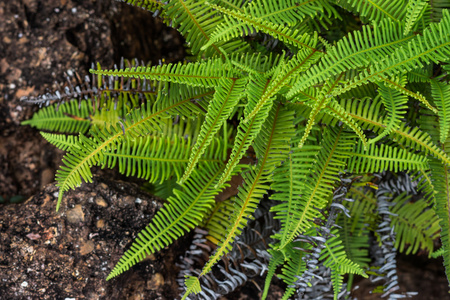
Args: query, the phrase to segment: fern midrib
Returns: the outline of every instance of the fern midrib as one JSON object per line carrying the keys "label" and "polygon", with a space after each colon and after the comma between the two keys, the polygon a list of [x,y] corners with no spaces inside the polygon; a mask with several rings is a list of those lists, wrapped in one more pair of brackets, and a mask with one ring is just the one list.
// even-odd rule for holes
{"label": "fern midrib", "polygon": [[260,165],[259,170],[248,193],[243,205],[237,217],[234,222],[233,226],[230,231],[228,231],[226,238],[219,249],[216,252],[213,257],[209,259],[208,263],[204,266],[203,270],[198,277],[205,275],[216,261],[220,258],[225,250],[231,239],[234,239],[236,230],[239,226],[242,219],[243,219],[243,215],[246,210],[247,206],[252,198],[254,189],[259,185],[259,180],[261,176],[265,173],[264,167],[267,161],[270,151],[270,147],[272,143],[275,129],[276,125],[276,121],[279,115],[280,105],[278,105],[276,113],[274,118],[274,122],[272,128],[267,144],[266,152]]}
{"label": "fern midrib", "polygon": [[367,2],[369,2],[373,6],[390,18],[394,21],[398,23],[401,21],[399,20],[390,14],[385,10],[371,0],[367,0]]}
{"label": "fern midrib", "polygon": [[[209,37],[197,21],[197,20],[190,10],[185,4],[184,0],[179,0],[179,2],[183,7],[191,19],[199,30],[203,36],[207,41],[210,41]],[[223,57],[225,57],[223,53],[217,47],[213,42],[211,45],[215,50],[217,52]]]}
{"label": "fern midrib", "polygon": [[318,0],[308,0],[301,3],[295,3],[295,6],[291,6],[284,9],[279,10],[272,13],[263,15],[258,17],[259,18],[263,19],[269,17],[279,14],[281,14],[288,11],[293,10],[294,10],[300,7],[308,4],[312,2],[316,2]]}
{"label": "fern midrib", "polygon": [[447,114],[446,105],[444,105],[445,100],[445,96],[442,89],[440,84],[436,83],[435,82],[434,86],[437,87],[440,95],[440,100],[442,103],[442,105],[440,105],[439,113],[440,113],[439,123],[442,124],[441,127],[443,129],[440,133],[441,141],[443,143],[445,142],[445,138],[448,134],[448,124],[445,117]]}
{"label": "fern midrib", "polygon": [[293,237],[297,232],[301,226],[306,220],[306,212],[308,212],[314,198],[314,197],[320,186],[321,181],[325,174],[325,171],[328,171],[327,165],[328,166],[337,147],[340,136],[342,132],[342,127],[338,134],[334,143],[333,147],[330,152],[326,162],[323,166],[320,174],[317,178],[316,183],[312,191],[311,196],[309,196],[304,209],[298,220],[294,230],[291,230],[291,234],[287,240],[281,241],[281,249],[285,247],[289,243]]}
{"label": "fern midrib", "polygon": [[[404,137],[409,140],[414,142],[422,147],[426,149],[430,152],[434,154],[434,156],[438,158],[445,163],[450,165],[450,160],[448,157],[444,156],[440,153],[431,147],[427,144],[419,140],[405,132],[401,131],[395,128],[392,132]],[[361,116],[349,113],[352,117],[366,123],[374,125],[380,128],[384,128],[385,126],[384,124],[368,119],[361,117]],[[331,107],[330,110],[332,110]]]}
{"label": "fern midrib", "polygon": [[[323,51],[317,49],[301,42],[290,35],[283,33],[279,30],[273,27],[282,27],[272,23],[268,21],[263,21],[259,23],[246,17],[246,15],[242,15],[242,13],[236,13],[231,10],[226,9],[213,4],[209,4],[214,8],[223,13],[233,17],[243,23],[238,25],[240,28],[244,24],[252,24],[256,28],[262,28],[262,31],[267,32],[265,33],[273,32],[287,40],[291,41],[293,45],[296,44],[311,50],[323,52]],[[263,24],[265,22],[274,26],[272,27]],[[285,29],[287,27],[281,26]]]}
{"label": "fern midrib", "polygon": [[134,252],[131,257],[127,257],[127,261],[134,261],[138,257],[140,257],[140,254],[146,251],[158,238],[162,236],[172,228],[178,225],[191,211],[196,206],[197,202],[201,199],[203,195],[211,186],[223,169],[223,166],[217,170],[208,182],[203,188],[197,195],[185,211],[180,214],[179,217],[174,220],[169,225],[158,231],[158,234],[151,239],[144,243],[144,246],[142,246],[138,249],[139,251]]}
{"label": "fern midrib", "polygon": [[27,125],[34,124],[39,123],[37,124],[43,123],[54,122],[61,123],[70,121],[71,122],[78,122],[82,123],[85,122],[89,123],[91,121],[84,119],[76,119],[69,116],[64,116],[66,117],[56,117],[41,119],[32,119],[25,121],[22,122],[23,125]]}
{"label": "fern midrib", "polygon": [[[405,60],[402,60],[393,65],[391,65],[381,70],[377,71],[376,72],[363,77],[363,78],[353,82],[354,83],[350,83],[342,89],[336,94],[333,95],[335,96],[344,93],[344,92],[361,85],[365,83],[366,81],[370,81],[370,79],[376,76],[382,76],[381,74],[386,72],[399,66],[403,65],[420,58],[443,47],[445,47],[450,46],[450,42],[448,42],[439,45],[417,55],[409,58]],[[418,62],[418,64],[423,64],[420,62]]]}
{"label": "fern midrib", "polygon": [[301,67],[315,54],[316,50],[314,50],[304,59],[303,59],[301,63],[297,65],[288,72],[280,79],[276,78],[275,82],[273,84],[272,82],[272,87],[268,92],[263,94],[261,98],[258,102],[254,109],[252,111],[244,120],[244,122],[247,122],[250,118],[254,117],[261,108],[268,100],[270,98],[284,86],[284,82],[291,79],[291,75],[295,72]]}
{"label": "fern midrib", "polygon": [[[226,164],[230,166],[230,168],[226,169],[225,173],[221,176],[222,180],[220,180],[219,184],[223,184],[223,181],[227,179],[234,168],[231,167],[236,163],[236,161],[239,156],[239,154],[242,150],[245,144],[244,141],[246,141],[256,120],[256,114],[251,120],[250,124],[248,126],[247,130],[246,130],[242,140],[243,141],[239,146],[236,152],[235,151],[236,155]],[[271,80],[267,80],[265,86],[263,90],[263,95],[266,90]]]}
{"label": "fern midrib", "polygon": [[[289,154],[289,160],[288,158],[289,164],[289,196],[288,201],[287,216],[284,222],[288,227],[293,217],[293,213],[292,213],[294,205],[293,194],[294,183],[293,176],[294,176],[293,171],[293,167],[292,154]],[[287,239],[286,238],[287,233],[288,235],[288,230],[283,230],[282,241]]]}
{"label": "fern midrib", "polygon": [[312,76],[308,76],[308,78],[307,82],[310,82],[317,78],[323,74],[325,74],[330,71],[327,70],[333,69],[336,65],[339,65],[350,60],[354,57],[356,56],[363,55],[367,52],[375,52],[375,51],[380,49],[385,48],[396,45],[397,44],[401,44],[406,41],[415,37],[414,35],[408,37],[385,44],[372,47],[356,52],[353,53],[348,56],[345,57],[341,60],[337,60],[327,68],[317,73]]}
{"label": "fern midrib", "polygon": [[421,102],[428,108],[435,113],[438,113],[438,110],[429,103],[427,99],[423,96],[417,93],[415,93],[409,90],[395,82],[388,79],[380,76],[380,80],[381,79],[386,82],[395,87],[394,89],[398,90],[400,89],[404,92],[402,93],[412,97],[419,100]]}
{"label": "fern midrib", "polygon": [[381,153],[380,156],[374,156],[369,154],[365,154],[354,152],[342,152],[342,154],[346,154],[350,156],[351,157],[358,157],[367,158],[375,160],[380,160],[398,162],[410,164],[415,164],[419,165],[426,164],[426,162],[424,161],[416,161],[412,159],[396,158],[383,157]]}
{"label": "fern midrib", "polygon": [[193,169],[197,164],[192,162],[198,161],[200,153],[199,149],[203,149],[203,148],[205,144],[208,140],[208,138],[211,133],[216,126],[223,111],[227,105],[228,101],[230,98],[234,87],[236,83],[236,80],[232,80],[232,82],[231,86],[228,91],[226,98],[223,102],[222,106],[218,112],[216,117],[206,133],[200,145],[199,146],[195,145],[195,150],[193,150],[195,154],[193,158],[189,160],[191,161],[191,163],[190,163],[185,171],[183,178],[182,177],[181,182],[184,182],[191,173],[192,173]]}
{"label": "fern midrib", "polygon": [[[185,163],[189,162],[189,159],[181,159],[165,158],[161,158],[146,156],[141,156],[122,154],[115,153],[111,153],[105,152],[107,153],[103,153],[107,156],[120,157],[126,158],[135,159],[143,161],[145,160],[156,161],[171,163]],[[217,159],[200,158],[198,161],[207,162],[222,162],[221,160]]]}
{"label": "fern midrib", "polygon": [[196,97],[191,97],[168,107],[148,116],[133,124],[129,127],[125,128],[124,132],[121,131],[114,135],[110,138],[105,141],[96,149],[90,153],[75,166],[67,175],[62,183],[57,185],[60,187],[61,191],[58,196],[58,200],[56,210],[57,211],[59,210],[59,206],[62,199],[63,193],[67,190],[68,180],[77,173],[75,172],[78,170],[86,163],[97,155],[100,151],[106,147],[116,139],[120,137],[137,126],[142,124],[144,122],[173,108],[181,105],[188,102],[192,99],[198,98],[203,96],[209,94],[210,92],[202,94]]}

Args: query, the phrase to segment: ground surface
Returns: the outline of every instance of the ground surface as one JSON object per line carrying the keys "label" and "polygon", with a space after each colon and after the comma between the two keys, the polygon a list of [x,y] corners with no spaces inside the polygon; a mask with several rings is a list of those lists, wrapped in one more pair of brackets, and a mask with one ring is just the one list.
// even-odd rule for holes
{"label": "ground surface", "polygon": [[[56,189],[52,183],[63,153],[44,141],[37,131],[20,125],[21,121],[28,119],[37,108],[19,101],[20,97],[37,95],[56,88],[55,82],[64,82],[64,73],[76,71],[83,77],[88,72],[91,62],[98,62],[109,68],[122,57],[157,63],[162,58],[171,63],[182,59],[184,54],[183,41],[177,33],[150,17],[146,12],[116,2],[88,0],[17,0],[0,2],[0,202],[12,202],[22,199],[28,199],[25,203],[0,206],[0,299],[36,299],[48,294],[48,299],[71,297],[90,299],[173,299],[177,293],[175,279],[177,271],[173,261],[188,249],[189,241],[183,240],[140,265],[119,279],[105,283],[107,273],[139,230],[143,228],[161,202],[140,193],[135,185],[118,182],[122,177],[113,172],[105,173],[98,172],[102,179],[69,194],[62,213],[54,214],[55,195]],[[399,259],[399,280],[405,290],[421,292],[415,299],[449,299],[441,262],[420,257],[406,258]],[[262,281],[251,282],[227,299],[256,299],[259,293],[257,287],[262,285]],[[358,282],[360,288],[354,293],[360,299],[379,299],[377,295],[366,296],[371,287],[367,281]],[[271,290],[274,300],[280,288],[276,286]],[[136,203],[136,198],[143,199],[141,204]],[[93,195],[100,195],[104,201]]]}

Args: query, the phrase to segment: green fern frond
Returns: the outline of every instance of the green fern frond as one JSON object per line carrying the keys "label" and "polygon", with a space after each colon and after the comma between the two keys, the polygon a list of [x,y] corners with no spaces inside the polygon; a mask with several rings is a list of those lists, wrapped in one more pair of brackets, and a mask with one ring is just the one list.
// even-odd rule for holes
{"label": "green fern frond", "polygon": [[[151,183],[157,182],[161,183],[173,176],[180,179],[189,161],[189,156],[191,145],[191,139],[186,139],[182,136],[172,135],[164,135],[160,137],[139,137],[136,139],[132,137],[127,137],[113,150],[104,152],[103,160],[101,164],[109,168],[113,168],[118,164],[119,168],[119,172],[128,176],[134,176],[148,180]],[[216,139],[212,141],[212,145],[204,155],[199,160],[199,162],[208,163],[222,163],[220,150],[222,146],[220,141]]]}
{"label": "green fern frond", "polygon": [[201,288],[199,279],[197,277],[191,276],[186,276],[185,284],[186,286],[186,291],[182,298],[182,300],[186,299],[187,297],[188,296],[193,293],[196,294],[200,293],[201,292]]}
{"label": "green fern frond", "polygon": [[436,80],[431,80],[431,90],[434,101],[438,109],[440,133],[439,135],[441,143],[444,143],[447,139],[449,133],[450,127],[450,85],[444,82],[440,82]]}
{"label": "green fern frond", "polygon": [[157,251],[173,242],[186,232],[188,232],[200,223],[204,217],[204,214],[211,208],[214,203],[214,197],[221,189],[214,188],[216,182],[218,177],[223,170],[220,164],[202,164],[202,171],[195,170],[192,176],[187,180],[180,190],[174,190],[175,197],[169,198],[167,204],[153,217],[152,221],[145,229],[141,231],[131,247],[122,257],[108,276],[107,280],[111,279],[116,276],[127,270],[132,266],[141,261],[148,255]]}
{"label": "green fern frond", "polygon": [[245,116],[244,122],[246,122],[250,119],[254,117],[257,112],[269,101],[273,99],[274,95],[280,91],[284,86],[296,80],[296,75],[301,72],[306,70],[322,55],[316,51],[310,51],[306,50],[304,51],[299,51],[295,57],[289,61],[285,63],[282,61],[274,71],[276,75],[269,83],[266,89],[257,103],[251,111]]}
{"label": "green fern frond", "polygon": [[[181,0],[172,0],[165,6],[166,10],[166,13],[172,21],[172,25],[180,31],[184,36],[191,50],[194,55],[200,54],[200,48],[210,40],[211,33],[218,25],[222,23],[222,19],[203,2],[205,1]],[[205,53],[206,57],[210,57],[214,55],[223,55],[221,49],[220,51],[221,44],[214,44],[209,52]],[[227,51],[227,53],[231,53],[234,51]]]}
{"label": "green fern frond", "polygon": [[78,136],[62,134],[55,134],[43,132],[41,130],[40,134],[51,144],[64,151],[70,151],[71,148],[78,144],[79,138]]}
{"label": "green fern frond", "polygon": [[235,80],[221,79],[211,102],[208,108],[208,112],[190,156],[189,163],[181,180],[182,183],[184,181],[189,177],[200,158],[211,142],[213,137],[222,126],[222,125],[230,115],[232,111],[241,98],[247,82],[246,79]]}
{"label": "green fern frond", "polygon": [[419,249],[432,253],[434,246],[434,242],[439,236],[439,219],[434,210],[430,208],[428,203],[423,199],[413,202],[405,192],[393,199],[394,206],[388,210],[392,213],[391,220],[391,226],[396,233],[396,237],[394,247],[403,253],[410,254],[415,254]]}
{"label": "green fern frond", "polygon": [[[338,176],[339,172],[344,170],[345,164],[342,159],[348,157],[347,153],[351,151],[355,142],[353,135],[344,131],[342,127],[337,130],[332,128],[328,129],[321,143],[321,149],[317,155],[316,162],[311,169],[311,175],[303,180],[302,195],[298,198],[296,205],[297,209],[292,210],[292,221],[282,229],[288,232],[276,237],[281,240],[280,246],[281,250],[299,234],[304,232],[313,225],[312,220],[319,214],[319,210],[326,206],[332,194],[335,181],[339,180]],[[284,205],[276,206],[272,209],[278,213],[284,209]],[[290,193],[285,187],[284,192]]]}
{"label": "green fern frond", "polygon": [[405,149],[389,146],[385,144],[380,144],[379,146],[372,144],[369,146],[367,151],[364,151],[362,143],[358,143],[352,151],[348,153],[349,157],[348,162],[348,170],[353,173],[373,173],[387,171],[399,172],[402,171],[427,169],[428,157],[410,152]]}
{"label": "green fern frond", "polygon": [[265,300],[267,297],[269,290],[270,284],[272,279],[275,274],[277,267],[283,263],[285,259],[285,255],[279,251],[269,249],[268,251],[271,255],[270,261],[267,267],[268,269],[265,281],[264,288],[261,298],[261,300]]}
{"label": "green fern frond", "polygon": [[[387,111],[387,114],[385,122],[386,126],[381,134],[380,134],[375,138],[370,140],[369,143],[370,144],[374,143],[380,140],[384,137],[392,132],[392,130],[397,129],[400,125],[400,120],[406,112],[407,106],[406,104],[408,100],[406,96],[382,83],[378,85],[379,87],[379,92],[381,96],[382,101]],[[399,80],[393,80],[394,82],[398,82],[400,86],[404,86],[406,83],[406,79],[403,75]]]}
{"label": "green fern frond", "polygon": [[[226,168],[218,184],[222,184],[230,178],[232,172],[238,164],[240,160],[252,144],[256,136],[257,136],[268,116],[273,103],[272,101],[268,101],[259,111],[249,122],[243,122],[242,118],[237,130],[237,132],[234,143],[229,160],[228,160]],[[248,102],[244,110],[244,115],[248,112],[252,111],[258,102],[260,98],[267,90],[270,80],[259,74],[249,74],[249,82],[246,91]]]}
{"label": "green fern frond", "polygon": [[353,0],[334,0],[336,4],[356,14],[359,14],[364,23],[373,22],[379,22],[382,20],[387,19],[394,22],[399,23],[403,21],[407,12],[407,0],[369,0],[365,1]]}
{"label": "green fern frond", "polygon": [[362,67],[367,66],[368,63],[372,64],[377,62],[378,58],[390,55],[399,47],[406,44],[414,38],[414,35],[402,37],[401,27],[391,22],[385,21],[380,23],[376,23],[372,26],[363,26],[361,31],[355,31],[343,38],[322,57],[320,61],[302,75],[286,96],[290,98],[297,94],[305,88],[324,81],[345,71]]}
{"label": "green fern frond", "polygon": [[287,261],[281,269],[281,274],[278,275],[280,279],[282,279],[288,287],[283,295],[282,300],[288,300],[295,292],[295,288],[292,287],[297,280],[298,276],[302,275],[306,269],[307,265],[303,259],[305,252],[294,249],[298,247],[304,249],[310,248],[310,245],[299,242],[290,242],[284,249],[286,255],[289,259]]}
{"label": "green fern frond", "polygon": [[230,218],[234,211],[233,198],[220,202],[216,203],[215,207],[214,207],[209,215],[209,217],[201,226],[209,231],[206,239],[210,241],[216,245],[218,245],[220,241],[224,239],[228,228],[232,225]]}
{"label": "green fern frond", "polygon": [[382,80],[385,84],[386,86],[391,88],[403,94],[412,98],[419,100],[423,105],[434,113],[438,112],[436,108],[432,106],[426,98],[418,92],[414,92],[404,86],[403,79],[402,81],[403,76],[399,77],[395,80],[391,80],[386,78],[382,78]]}
{"label": "green fern frond", "polygon": [[248,15],[243,12],[232,10],[210,3],[206,2],[211,8],[224,14],[224,23],[217,26],[210,41],[203,46],[202,49],[206,49],[216,42],[221,41],[228,41],[234,38],[241,37],[243,33],[248,35],[252,33],[254,29],[270,35],[284,43],[291,45],[300,49],[307,49],[316,51],[317,39],[317,33],[312,36],[308,33],[301,33],[297,30],[292,30],[286,26],[272,23],[266,20]]}
{"label": "green fern frond", "polygon": [[425,11],[428,6],[428,3],[423,0],[409,0],[408,3],[407,8],[407,12],[406,16],[404,34],[405,36],[409,34],[413,27],[418,21],[421,18]]}
{"label": "green fern frond", "polygon": [[220,243],[214,254],[210,258],[204,267],[199,277],[204,275],[209,272],[214,264],[225,254],[231,249],[231,245],[237,235],[239,235],[256,208],[258,203],[269,188],[268,183],[271,179],[273,171],[279,161],[280,156],[286,155],[289,150],[289,140],[286,141],[284,136],[286,131],[290,131],[292,126],[291,122],[285,120],[284,116],[289,112],[283,111],[279,105],[272,109],[262,131],[255,141],[255,148],[259,148],[259,153],[263,153],[263,156],[259,158],[256,170],[248,172],[243,174],[245,185],[239,188],[239,193],[235,201],[235,209],[234,213],[231,217],[231,227],[227,229],[227,235]]}
{"label": "green fern frond", "polygon": [[291,0],[276,2],[265,0],[251,1],[248,6],[244,7],[242,12],[248,16],[251,16],[277,24],[293,26],[297,25],[308,17],[313,18],[323,14],[332,15],[338,15],[335,9],[327,0],[313,0],[315,1],[307,0],[297,1]]}
{"label": "green fern frond", "polygon": [[134,137],[147,134],[159,129],[158,120],[168,112],[190,102],[192,98],[187,98],[172,102],[166,103],[166,107],[156,111],[153,110],[150,103],[130,113],[122,123],[102,129],[95,127],[90,132],[92,138],[88,138],[80,134],[79,146],[74,153],[68,153],[63,160],[64,165],[57,172],[56,178],[58,182],[59,191],[57,209],[58,211],[63,195],[63,193],[80,185],[82,181],[81,178],[88,182],[91,182],[92,174],[89,167],[99,164],[103,159],[104,152],[115,148],[123,139],[127,135]]}
{"label": "green fern frond", "polygon": [[304,182],[312,171],[313,164],[315,161],[315,157],[321,147],[306,145],[302,148],[294,148],[282,166],[276,169],[273,179],[273,183],[271,187],[275,192],[271,197],[271,200],[283,201],[270,209],[277,214],[275,218],[280,219],[282,230],[273,237],[280,240],[282,245],[288,242],[291,232],[283,229],[289,228],[291,223],[296,221],[296,217],[299,211],[303,209],[300,197],[304,192],[305,186]]}
{"label": "green fern frond", "polygon": [[344,274],[355,274],[360,275],[367,278],[368,277],[365,273],[363,269],[356,263],[352,261],[348,258],[338,232],[337,229],[332,231],[333,236],[328,239],[325,244],[325,247],[322,251],[319,260],[323,260],[323,264],[328,267],[332,270],[332,277],[333,287],[335,299],[336,299],[342,287],[343,277]]}
{"label": "green fern frond", "polygon": [[227,77],[229,72],[227,70],[226,66],[221,59],[212,59],[202,62],[183,64],[183,63],[159,65],[151,67],[146,67],[140,66],[122,69],[110,70],[103,70],[99,68],[95,70],[91,68],[90,72],[97,75],[116,76],[127,78],[136,78],[183,84],[195,87],[213,88],[217,86],[220,79],[225,78],[233,79],[233,77]]}
{"label": "green fern frond", "polygon": [[25,125],[29,125],[40,130],[56,131],[62,133],[86,133],[91,124],[89,117],[92,113],[92,108],[89,101],[85,100],[79,101],[73,100],[62,104],[54,104],[51,106],[43,108],[33,115],[32,119],[24,121],[20,124]]}
{"label": "green fern frond", "polygon": [[393,77],[402,72],[422,68],[426,65],[432,62],[445,62],[450,60],[450,35],[446,34],[450,29],[450,13],[444,10],[442,20],[437,24],[433,23],[423,30],[422,35],[415,36],[407,45],[398,48],[395,52],[388,56],[381,57],[378,63],[374,64],[367,70],[363,70],[358,77],[334,92],[334,96],[341,94],[353,88],[369,82],[374,82],[379,81],[379,77],[385,78],[388,77]]}
{"label": "green fern frond", "polygon": [[369,249],[370,244],[369,239],[369,235],[370,235],[368,226],[363,222],[366,221],[363,216],[356,215],[357,221],[355,222],[350,218],[344,218],[343,216],[339,216],[339,219],[337,223],[340,227],[338,231],[344,247],[344,250],[348,258],[363,268],[367,268],[370,262]]}
{"label": "green fern frond", "polygon": [[[418,151],[422,151],[426,154],[430,154],[447,164],[450,164],[450,157],[440,149],[432,142],[431,138],[427,133],[422,131],[418,127],[412,128],[402,123],[401,123],[399,128],[392,131],[391,136],[395,142],[401,145]],[[352,102],[343,102],[343,107],[347,109],[352,118],[356,120],[363,129],[370,129],[376,132],[385,128],[383,121],[380,115],[380,108],[381,102],[370,105],[364,105],[365,102],[358,103],[354,101]]]}
{"label": "green fern frond", "polygon": [[[435,201],[435,208],[436,215],[440,218],[439,223],[441,230],[440,236],[443,249],[443,258],[447,279],[450,278],[450,213],[449,215],[450,207],[450,167],[435,160],[430,160],[431,177],[436,193],[434,197]],[[450,149],[450,146],[447,140],[443,147],[446,152]]]}

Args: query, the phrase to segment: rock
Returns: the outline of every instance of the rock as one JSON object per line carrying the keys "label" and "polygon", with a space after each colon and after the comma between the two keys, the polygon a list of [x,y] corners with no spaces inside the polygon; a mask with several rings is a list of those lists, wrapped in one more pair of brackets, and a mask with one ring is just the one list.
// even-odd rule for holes
{"label": "rock", "polygon": [[152,290],[156,290],[156,289],[160,288],[160,286],[164,285],[164,278],[162,274],[161,273],[157,273],[152,276],[152,278],[147,283],[147,288]]}
{"label": "rock", "polygon": [[99,196],[100,197],[96,197],[94,201],[95,201],[95,203],[101,207],[107,207],[108,205],[106,201],[101,197]]}
{"label": "rock", "polygon": [[[157,253],[150,259],[144,261],[112,280],[106,282],[106,277],[136,236],[149,222],[151,218],[162,206],[157,199],[142,193],[137,185],[116,181],[109,181],[95,177],[93,184],[85,184],[73,191],[65,192],[59,213],[55,213],[56,199],[58,188],[53,184],[47,185],[43,191],[21,204],[13,204],[0,207],[0,299],[132,299],[174,299],[179,296],[175,278],[178,272],[174,264],[175,257],[179,257],[189,243],[180,239],[170,248]],[[99,206],[95,201],[85,201],[94,194],[105,199],[115,199],[124,206],[120,207],[112,202],[106,207]],[[137,197],[144,201],[138,205],[129,200]]]}
{"label": "rock", "polygon": [[94,243],[91,241],[87,241],[87,242],[83,244],[80,248],[80,253],[81,255],[85,255],[88,254],[94,250]]}
{"label": "rock", "polygon": [[82,206],[78,204],[79,205],[75,205],[75,207],[67,212],[67,221],[72,224],[76,224],[82,222],[84,222],[84,214],[82,208]]}

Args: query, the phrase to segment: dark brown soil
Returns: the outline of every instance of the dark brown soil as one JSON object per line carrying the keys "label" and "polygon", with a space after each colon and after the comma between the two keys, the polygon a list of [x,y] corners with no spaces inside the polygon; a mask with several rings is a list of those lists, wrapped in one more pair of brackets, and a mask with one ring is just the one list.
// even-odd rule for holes
{"label": "dark brown soil", "polygon": [[[56,188],[52,183],[63,153],[47,143],[36,130],[20,125],[20,122],[30,118],[37,107],[20,101],[21,97],[39,95],[56,88],[56,82],[65,82],[65,72],[77,72],[84,78],[92,62],[98,62],[109,69],[122,57],[156,63],[163,59],[167,62],[180,61],[184,55],[183,40],[176,31],[167,27],[144,10],[107,0],[13,0],[0,2],[0,202],[16,201],[19,195],[28,201],[20,204],[0,205],[0,299],[174,299],[178,293],[175,278],[178,272],[173,261],[188,249],[189,236],[148,259],[117,279],[105,282],[106,276],[136,234],[144,227],[161,204],[158,200],[140,193],[136,185],[116,181],[122,177],[113,172],[95,172],[103,175],[93,184],[87,184],[73,192],[68,193],[61,213],[54,213]],[[406,259],[401,257],[399,261],[400,283],[408,290],[421,292],[415,299],[450,299],[441,261],[418,258]],[[263,279],[248,282],[243,288],[224,299],[257,299],[263,284]],[[372,287],[365,281],[360,281],[357,293],[358,299],[379,299],[378,295],[367,296]],[[278,299],[282,293],[278,284],[271,289],[272,299]],[[136,196],[144,201],[136,205]]]}

